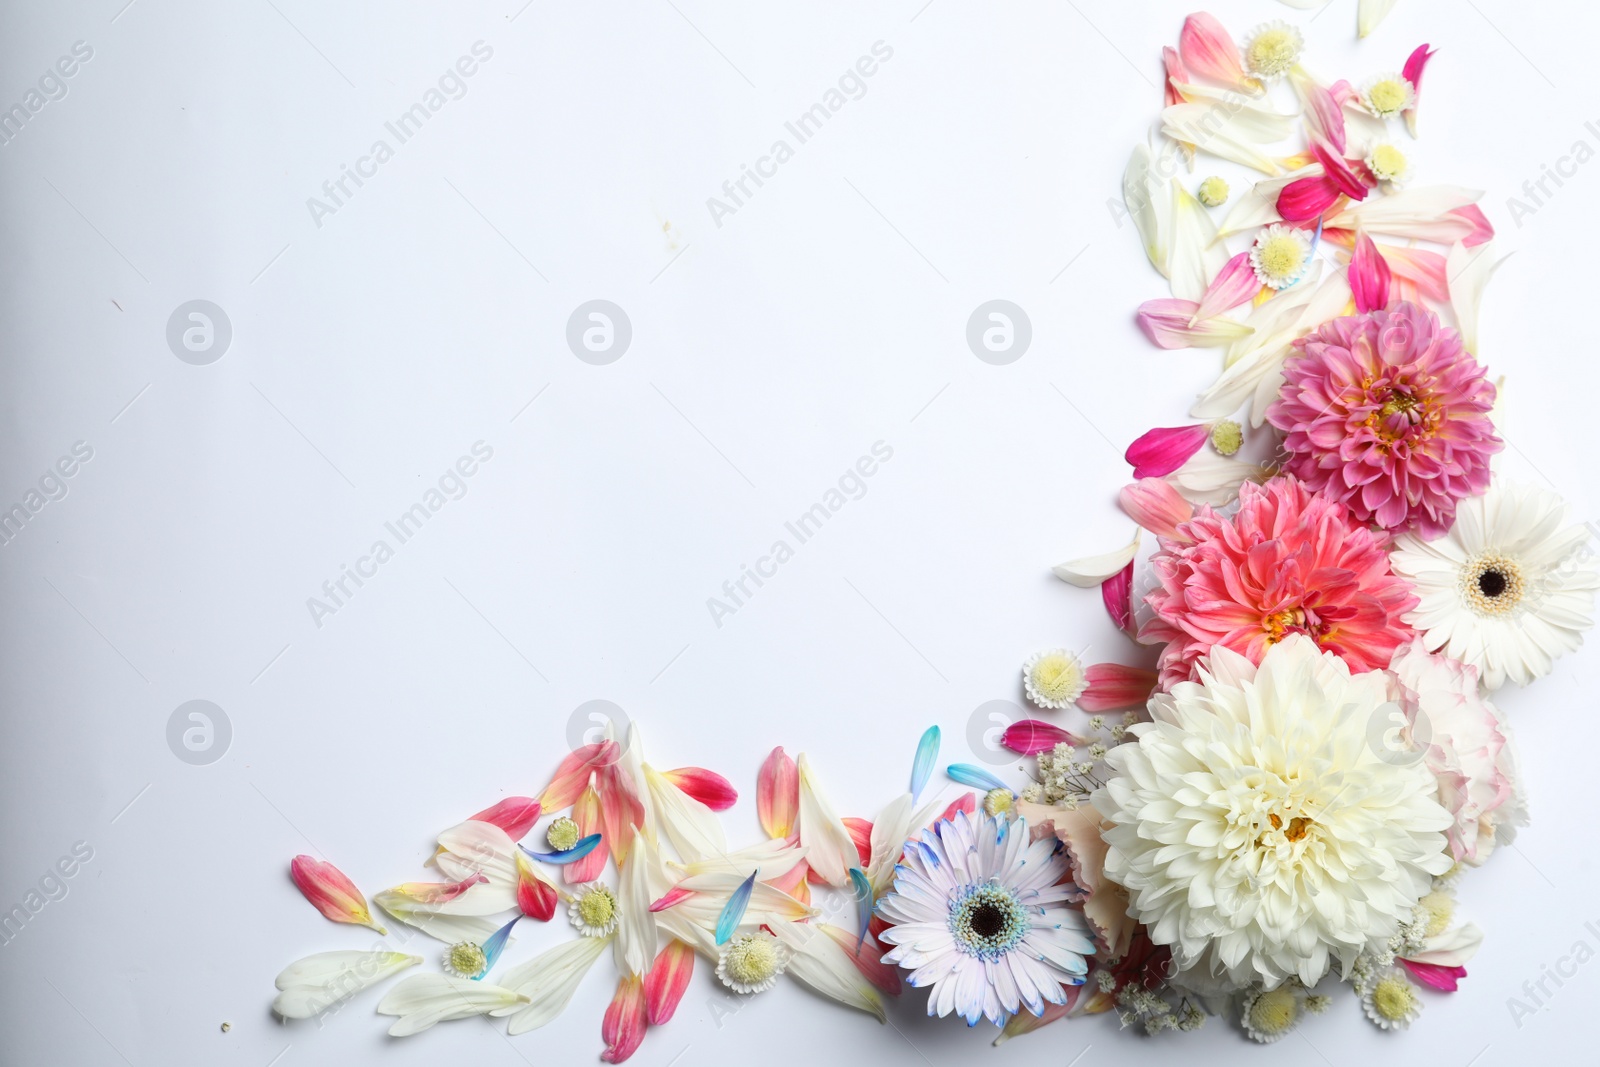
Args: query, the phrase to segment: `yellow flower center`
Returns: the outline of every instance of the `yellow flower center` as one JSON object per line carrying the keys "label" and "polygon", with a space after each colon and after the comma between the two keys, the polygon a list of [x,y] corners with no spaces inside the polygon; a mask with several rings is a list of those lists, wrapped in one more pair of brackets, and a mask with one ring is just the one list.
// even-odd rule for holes
{"label": "yellow flower center", "polygon": [[1213,176],[1205,179],[1198,188],[1198,200],[1207,207],[1216,207],[1226,202],[1230,194],[1229,184],[1222,178],[1217,176]]}
{"label": "yellow flower center", "polygon": [[1247,48],[1245,56],[1246,63],[1251,72],[1268,75],[1276,75],[1286,72],[1298,58],[1298,44],[1292,32],[1284,27],[1274,27],[1263,31],[1253,39]]}
{"label": "yellow flower center", "polygon": [[997,816],[1010,812],[1015,804],[1012,792],[1006,789],[996,788],[988,792],[985,796],[983,804],[985,812],[992,816]]}
{"label": "yellow flower center", "polygon": [[1262,270],[1269,278],[1276,280],[1288,279],[1298,273],[1303,264],[1303,247],[1299,241],[1289,235],[1279,235],[1271,238],[1260,247],[1258,259]]}
{"label": "yellow flower center", "polygon": [[1081,677],[1081,671],[1078,665],[1067,657],[1059,654],[1051,654],[1043,657],[1033,666],[1031,679],[1036,690],[1050,701],[1064,701],[1078,687]]}
{"label": "yellow flower center", "polygon": [[578,902],[578,912],[580,917],[587,926],[601,928],[608,926],[616,916],[616,901],[609,889],[602,887],[587,892]]}
{"label": "yellow flower center", "polygon": [[1407,161],[1403,152],[1397,147],[1391,144],[1382,144],[1374,150],[1371,157],[1371,164],[1376,177],[1385,180],[1396,178],[1406,171]]}
{"label": "yellow flower center", "polygon": [[755,985],[766,981],[775,975],[778,963],[777,954],[771,941],[763,937],[747,936],[734,939],[726,948],[723,963],[727,976],[744,985]]}
{"label": "yellow flower center", "polygon": [[573,819],[563,816],[551,823],[546,832],[547,841],[551,849],[558,851],[565,851],[575,846],[580,839],[581,834],[578,825]]}
{"label": "yellow flower center", "polygon": [[1295,1021],[1299,1008],[1296,996],[1289,988],[1280,986],[1278,989],[1263,993],[1254,1000],[1249,1012],[1251,1026],[1263,1035],[1274,1036],[1284,1033]]}
{"label": "yellow flower center", "polygon": [[1448,927],[1454,915],[1454,901],[1445,893],[1433,892],[1423,897],[1419,903],[1426,912],[1428,921],[1425,933],[1427,937],[1435,937],[1443,933]]}
{"label": "yellow flower center", "polygon": [[1213,425],[1210,436],[1210,442],[1215,451],[1224,456],[1231,456],[1238,452],[1243,442],[1243,436],[1240,424],[1232,420],[1223,420]]}
{"label": "yellow flower center", "polygon": [[1379,981],[1373,992],[1373,1005],[1379,1016],[1391,1022],[1399,1022],[1406,1019],[1418,1003],[1418,999],[1414,990],[1408,981],[1397,975],[1390,975]]}
{"label": "yellow flower center", "polygon": [[447,966],[459,975],[474,976],[483,971],[487,963],[486,956],[479,945],[469,942],[463,942],[451,946],[447,953]]}
{"label": "yellow flower center", "polygon": [[1369,104],[1378,115],[1388,116],[1397,112],[1406,104],[1407,91],[1404,83],[1396,79],[1384,79],[1374,84],[1370,89],[1368,95]]}

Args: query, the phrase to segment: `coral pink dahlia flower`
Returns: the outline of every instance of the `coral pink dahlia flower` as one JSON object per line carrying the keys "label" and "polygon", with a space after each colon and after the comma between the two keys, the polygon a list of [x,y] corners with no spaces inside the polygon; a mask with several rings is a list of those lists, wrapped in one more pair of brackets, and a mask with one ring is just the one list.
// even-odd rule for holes
{"label": "coral pink dahlia flower", "polygon": [[1444,327],[1433,313],[1407,301],[1389,309],[1333,320],[1294,344],[1301,352],[1286,361],[1281,395],[1266,412],[1269,421],[1286,434],[1287,470],[1314,490],[1346,504],[1358,520],[1394,530],[1415,528],[1425,540],[1438,537],[1451,528],[1458,500],[1485,492],[1490,478],[1489,458],[1504,447],[1489,416],[1497,391],[1454,330]]}
{"label": "coral pink dahlia flower", "polygon": [[1343,504],[1314,493],[1293,478],[1277,477],[1261,485],[1246,483],[1241,489],[1239,511],[1231,519],[1203,505],[1191,520],[1178,527],[1178,538],[1163,538],[1151,564],[1161,585],[1145,599],[1155,615],[1141,629],[1140,640],[1166,643],[1159,662],[1161,689],[1191,678],[1196,660],[1220,644],[1259,664],[1266,649],[1293,633],[1310,635],[1322,649],[1338,654],[1354,673],[1386,668],[1396,650],[1415,635],[1401,618],[1419,603],[1408,583],[1392,574],[1386,552],[1388,536],[1357,522]]}

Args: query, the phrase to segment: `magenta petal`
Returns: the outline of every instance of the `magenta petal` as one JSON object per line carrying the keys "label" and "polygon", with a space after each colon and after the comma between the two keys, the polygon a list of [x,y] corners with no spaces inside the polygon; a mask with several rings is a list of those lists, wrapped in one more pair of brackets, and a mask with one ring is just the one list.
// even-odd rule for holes
{"label": "magenta petal", "polygon": [[1362,233],[1358,237],[1348,272],[1350,286],[1358,312],[1363,314],[1388,308],[1392,276],[1391,268],[1370,237]]}
{"label": "magenta petal", "polygon": [[1337,201],[1340,191],[1337,185],[1327,176],[1314,176],[1296,180],[1286,185],[1280,193],[1277,203],[1277,209],[1280,216],[1288,222],[1305,222],[1318,218]]}
{"label": "magenta petal", "polygon": [[1082,739],[1061,728],[1039,720],[1027,719],[1011,724],[1004,732],[1001,739],[1003,746],[1026,757],[1052,749],[1056,744],[1064,742],[1078,747],[1085,744]]}
{"label": "magenta petal", "polygon": [[1369,191],[1369,187],[1349,166],[1339,153],[1329,151],[1327,147],[1314,139],[1311,145],[1312,154],[1324,167],[1325,176],[1345,195],[1356,201],[1364,200]]}
{"label": "magenta petal", "polygon": [[1341,104],[1336,100],[1331,92],[1313,83],[1305,85],[1304,93],[1307,105],[1307,122],[1314,137],[1331,145],[1337,153],[1343,154],[1347,147],[1346,125]]}
{"label": "magenta petal", "polygon": [[1102,583],[1101,588],[1104,603],[1110,616],[1119,628],[1126,631],[1131,628],[1133,619],[1131,601],[1132,580],[1134,564],[1131,560],[1126,567],[1111,578]]}
{"label": "magenta petal", "polygon": [[1418,981],[1434,989],[1449,992],[1457,991],[1459,980],[1467,976],[1467,969],[1462,966],[1447,967],[1439,965],[1413,962],[1402,958],[1400,961]]}
{"label": "magenta petal", "polygon": [[1124,457],[1134,468],[1133,476],[1137,479],[1162,477],[1177,470],[1203,446],[1209,435],[1208,426],[1198,424],[1184,427],[1151,429],[1131,444]]}

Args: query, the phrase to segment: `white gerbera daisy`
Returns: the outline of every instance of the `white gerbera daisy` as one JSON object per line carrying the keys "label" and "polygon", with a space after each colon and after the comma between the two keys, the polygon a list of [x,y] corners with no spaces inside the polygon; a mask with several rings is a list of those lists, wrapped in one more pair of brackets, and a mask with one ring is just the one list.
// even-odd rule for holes
{"label": "white gerbera daisy", "polygon": [[610,888],[599,882],[595,882],[576,887],[568,907],[569,921],[580,933],[588,937],[605,937],[617,928],[620,916],[620,910],[617,898]]}
{"label": "white gerbera daisy", "polygon": [[1421,604],[1405,620],[1422,631],[1427,647],[1478,668],[1486,688],[1497,689],[1509,679],[1521,685],[1551,672],[1555,658],[1580,647],[1582,631],[1591,626],[1595,591],[1600,587],[1600,571],[1587,527],[1568,524],[1567,507],[1558,495],[1539,487],[1495,479],[1486,493],[1460,501],[1453,527],[1443,536],[1429,543],[1410,533],[1399,538],[1390,556],[1394,573],[1413,582]]}
{"label": "white gerbera daisy", "polygon": [[1359,100],[1368,112],[1377,117],[1386,119],[1400,113],[1413,104],[1416,97],[1415,88],[1411,82],[1398,73],[1389,73],[1372,78],[1360,89]]}
{"label": "white gerbera daisy", "polygon": [[1416,987],[1398,968],[1387,971],[1370,982],[1362,993],[1363,1009],[1370,1020],[1384,1030],[1405,1029],[1421,1014],[1423,1004]]}
{"label": "white gerbera daisy", "polygon": [[771,988],[783,973],[789,958],[789,949],[774,936],[762,931],[732,937],[721,949],[715,973],[718,979],[727,987],[740,994],[759,993]]}
{"label": "white gerbera daisy", "polygon": [[927,1014],[944,1016],[954,1011],[973,1026],[981,1016],[1000,1026],[1023,1009],[1035,1016],[1042,1015],[1046,1003],[1064,1004],[1064,986],[1083,984],[1094,947],[1081,912],[1066,906],[1079,893],[1067,879],[1069,858],[1052,837],[1030,842],[1026,822],[960,812],[909,842],[890,889],[879,901],[877,913],[893,925],[879,939],[896,946],[882,958],[911,972],[908,985],[930,987]]}
{"label": "white gerbera daisy", "polygon": [[1075,654],[1064,649],[1055,649],[1031,655],[1024,664],[1023,676],[1026,696],[1038,706],[1049,709],[1062,709],[1068,707],[1079,698],[1088,686],[1086,673],[1080,660]]}
{"label": "white gerbera daisy", "polygon": [[1258,26],[1246,39],[1243,46],[1244,67],[1253,75],[1265,82],[1275,81],[1290,71],[1299,60],[1304,47],[1304,38],[1298,29],[1280,20],[1275,20]]}
{"label": "white gerbera daisy", "polygon": [[1312,238],[1306,231],[1279,223],[1271,225],[1262,230],[1250,249],[1250,262],[1261,283],[1276,290],[1285,289],[1301,279],[1309,265],[1312,253]]}
{"label": "white gerbera daisy", "polygon": [[1292,978],[1311,988],[1336,964],[1344,974],[1365,948],[1394,935],[1451,861],[1443,832],[1453,821],[1437,800],[1437,783],[1425,766],[1384,760],[1368,741],[1371,724],[1386,711],[1390,683],[1383,671],[1351,674],[1348,664],[1301,634],[1268,647],[1259,666],[1221,646],[1199,664],[1199,682],[1181,682],[1151,701],[1152,722],[1130,728],[1138,742],[1120,745],[1106,757],[1111,776],[1090,800],[1107,821],[1105,875],[1129,891],[1129,914],[1147,926],[1152,940],[1171,947],[1181,984],[1203,995],[1257,985],[1272,990]]}

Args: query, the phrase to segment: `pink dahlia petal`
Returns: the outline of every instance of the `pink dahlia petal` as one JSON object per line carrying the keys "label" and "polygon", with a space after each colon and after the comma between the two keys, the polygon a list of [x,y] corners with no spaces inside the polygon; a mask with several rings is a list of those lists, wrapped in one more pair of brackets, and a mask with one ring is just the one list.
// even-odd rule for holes
{"label": "pink dahlia petal", "polygon": [[1178,528],[1192,516],[1193,508],[1169,483],[1158,478],[1145,478],[1125,487],[1118,497],[1123,510],[1142,527],[1162,537],[1183,539]]}
{"label": "pink dahlia petal", "polygon": [[1490,458],[1505,447],[1490,419],[1496,389],[1455,331],[1441,325],[1435,314],[1403,301],[1390,308],[1334,320],[1294,344],[1299,351],[1286,359],[1280,396],[1267,410],[1267,419],[1284,434],[1285,469],[1312,490],[1348,507],[1356,520],[1392,530],[1415,530],[1429,540],[1450,529],[1459,499],[1482,492],[1488,483]]}
{"label": "pink dahlia petal", "polygon": [[1383,309],[1388,306],[1392,279],[1392,269],[1371,238],[1362,233],[1358,238],[1348,271],[1349,280],[1357,311],[1363,313]]}

